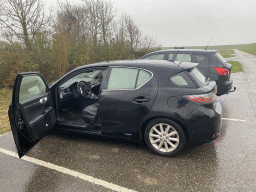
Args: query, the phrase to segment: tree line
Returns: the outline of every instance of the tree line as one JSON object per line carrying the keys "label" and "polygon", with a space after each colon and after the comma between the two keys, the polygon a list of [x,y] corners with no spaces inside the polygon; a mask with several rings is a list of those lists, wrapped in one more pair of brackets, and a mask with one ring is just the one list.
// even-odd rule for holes
{"label": "tree line", "polygon": [[71,70],[79,66],[97,62],[113,60],[135,59],[157,48],[156,42],[152,37],[144,36],[139,28],[134,21],[128,14],[124,14],[119,18],[117,18],[114,6],[111,1],[99,0],[83,0],[81,4],[59,3],[58,8],[52,12],[55,14],[45,14],[44,10],[44,6],[41,0],[0,0],[0,27],[1,31],[0,52],[0,87],[12,87],[17,73],[28,71],[36,71],[42,74],[48,83],[56,80]]}

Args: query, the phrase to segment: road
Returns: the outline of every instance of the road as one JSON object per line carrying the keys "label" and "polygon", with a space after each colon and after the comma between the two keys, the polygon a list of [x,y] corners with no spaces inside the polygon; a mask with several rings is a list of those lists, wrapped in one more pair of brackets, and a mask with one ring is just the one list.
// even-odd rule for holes
{"label": "road", "polygon": [[24,158],[20,159],[15,156],[16,149],[11,133],[4,134],[0,138],[0,191],[148,191],[247,191],[256,191],[256,122],[255,118],[256,102],[256,56],[235,50],[236,57],[229,59],[239,61],[244,69],[244,73],[236,73],[231,76],[237,88],[236,92],[220,97],[223,108],[223,124],[220,137],[211,143],[193,148],[189,147],[182,153],[172,158],[161,157],[151,153],[145,145],[81,136],[69,135],[54,133],[43,138]]}

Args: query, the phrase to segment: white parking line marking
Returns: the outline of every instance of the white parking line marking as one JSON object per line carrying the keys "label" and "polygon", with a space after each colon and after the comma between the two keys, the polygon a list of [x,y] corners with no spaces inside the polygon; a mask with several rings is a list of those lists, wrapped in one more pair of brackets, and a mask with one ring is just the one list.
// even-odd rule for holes
{"label": "white parking line marking", "polygon": [[246,120],[236,119],[227,118],[223,118],[221,119],[226,120],[237,121],[246,122]]}
{"label": "white parking line marking", "polygon": [[[47,162],[30,157],[26,156],[23,156],[21,159],[41,166],[55,170],[59,172],[79,178],[97,185],[100,185],[104,187],[115,191],[130,192],[136,192],[132,190],[124,187],[119,186],[114,184],[100,179],[94,178],[91,176],[86,175],[78,172],[76,171],[71,170],[64,167],[60,166]],[[0,152],[14,157],[19,158],[17,153],[1,148],[0,147]]]}

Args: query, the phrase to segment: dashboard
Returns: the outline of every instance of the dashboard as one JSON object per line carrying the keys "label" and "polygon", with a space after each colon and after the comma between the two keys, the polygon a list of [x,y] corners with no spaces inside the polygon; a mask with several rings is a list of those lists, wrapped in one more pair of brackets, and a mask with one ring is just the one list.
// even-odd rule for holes
{"label": "dashboard", "polygon": [[91,90],[91,97],[89,97],[96,100],[99,94],[99,91],[101,83],[101,80],[88,77],[82,77],[84,78],[77,77],[79,78],[73,78],[69,80],[63,84],[58,88],[60,99],[65,99],[65,100],[79,97],[80,96],[81,96],[78,90],[77,86],[80,81],[84,81],[90,84]]}

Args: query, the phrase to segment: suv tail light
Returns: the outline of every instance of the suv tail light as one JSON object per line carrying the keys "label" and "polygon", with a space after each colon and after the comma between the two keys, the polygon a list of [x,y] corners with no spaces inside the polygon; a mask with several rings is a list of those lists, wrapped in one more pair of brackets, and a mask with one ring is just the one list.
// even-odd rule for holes
{"label": "suv tail light", "polygon": [[198,95],[191,95],[183,96],[186,98],[198,104],[208,104],[212,102],[216,99],[216,95],[212,92],[211,93]]}
{"label": "suv tail light", "polygon": [[228,75],[229,74],[229,70],[227,68],[215,67],[214,69],[221,75]]}

